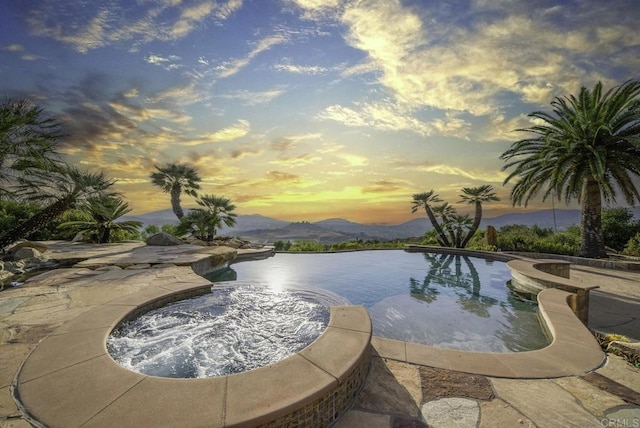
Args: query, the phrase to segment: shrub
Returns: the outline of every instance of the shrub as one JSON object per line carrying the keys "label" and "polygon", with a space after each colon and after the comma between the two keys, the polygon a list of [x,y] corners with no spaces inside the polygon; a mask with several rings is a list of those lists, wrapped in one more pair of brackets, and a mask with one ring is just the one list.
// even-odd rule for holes
{"label": "shrub", "polygon": [[623,253],[627,255],[636,256],[640,256],[640,232],[639,232],[629,240],[624,249]]}
{"label": "shrub", "polygon": [[498,234],[498,247],[504,251],[516,251],[546,253],[569,255],[574,255],[579,251],[580,245],[580,239],[579,228],[571,228],[564,232],[554,233],[552,229],[547,229],[536,226],[529,227],[522,225],[511,225],[501,228]]}
{"label": "shrub", "polygon": [[327,246],[316,241],[308,241],[304,240],[302,241],[298,241],[292,244],[288,251],[295,252],[322,252],[327,250]]}
{"label": "shrub", "polygon": [[617,251],[623,250],[626,244],[638,233],[640,233],[640,221],[633,221],[633,214],[631,210],[627,208],[619,207],[621,208],[611,208],[603,210],[602,215],[602,226],[605,245]]}

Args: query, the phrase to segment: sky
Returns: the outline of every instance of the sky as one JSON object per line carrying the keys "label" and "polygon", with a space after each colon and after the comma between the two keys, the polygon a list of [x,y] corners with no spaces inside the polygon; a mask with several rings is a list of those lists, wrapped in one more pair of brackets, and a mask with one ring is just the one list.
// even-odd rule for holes
{"label": "sky", "polygon": [[[201,193],[225,196],[235,202],[237,214],[259,214],[289,221],[315,221],[336,217],[364,223],[397,224],[425,214],[411,214],[412,195],[432,189],[464,214],[472,208],[458,203],[461,188],[492,184],[502,201],[485,205],[485,216],[525,210],[511,205],[500,154],[528,134],[513,131],[533,124],[527,114],[537,110],[549,111],[551,101],[602,81],[607,88],[638,77],[640,66],[640,10],[637,0],[528,0],[131,0],[0,0],[0,98],[29,98],[63,123],[66,135],[59,148],[69,162],[92,171],[102,171],[115,179],[135,215],[170,208],[169,196],[149,182],[155,164],[188,163],[202,176]],[[551,209],[551,202],[533,201],[526,209]],[[182,197],[183,207],[196,207],[193,197]]]}

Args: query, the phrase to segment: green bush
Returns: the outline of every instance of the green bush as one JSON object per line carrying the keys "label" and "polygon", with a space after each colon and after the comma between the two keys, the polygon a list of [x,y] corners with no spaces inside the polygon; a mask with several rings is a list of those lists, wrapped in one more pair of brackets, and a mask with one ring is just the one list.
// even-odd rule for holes
{"label": "green bush", "polygon": [[[39,204],[35,203],[8,201],[0,201],[0,235],[3,233],[12,229],[22,222],[39,212],[42,208]],[[70,221],[82,221],[88,218],[86,214],[78,210],[69,210],[33,233],[27,236],[26,239],[35,240],[72,240],[75,236],[74,232],[59,230],[58,227],[62,223]]]}
{"label": "green bush", "polygon": [[509,225],[500,229],[498,233],[498,246],[500,250],[507,251],[518,251],[570,255],[574,255],[579,251],[580,245],[580,237],[579,228],[575,227],[569,228],[563,232],[554,233],[552,229],[541,228],[537,226]]}
{"label": "green bush", "polygon": [[288,251],[295,252],[322,252],[327,251],[328,247],[316,241],[308,241],[304,240],[302,241],[298,241],[292,244]]}
{"label": "green bush", "polygon": [[602,222],[603,234],[605,245],[617,251],[622,251],[630,240],[637,234],[640,233],[640,221],[633,221],[633,214],[631,210],[627,208],[622,207],[620,208],[611,208],[603,210],[602,215]]}
{"label": "green bush", "polygon": [[629,240],[624,249],[623,253],[627,255],[636,256],[640,256],[640,232],[639,232]]}

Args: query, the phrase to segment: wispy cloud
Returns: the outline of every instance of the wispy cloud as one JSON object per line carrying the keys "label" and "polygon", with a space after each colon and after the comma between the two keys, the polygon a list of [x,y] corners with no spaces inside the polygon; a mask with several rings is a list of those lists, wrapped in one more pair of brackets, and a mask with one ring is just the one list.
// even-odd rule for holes
{"label": "wispy cloud", "polygon": [[203,144],[227,142],[233,141],[245,136],[250,132],[250,123],[246,120],[238,120],[236,124],[222,129],[212,133],[191,139],[188,141],[184,142],[184,145],[190,146]]}
{"label": "wispy cloud", "polygon": [[265,91],[259,91],[253,92],[246,90],[239,90],[226,94],[220,95],[221,98],[241,101],[244,105],[252,106],[268,104],[273,100],[277,98],[286,92],[284,88],[276,88]]}
{"label": "wispy cloud", "polygon": [[295,74],[300,74],[313,75],[326,73],[328,70],[328,68],[319,66],[306,66],[298,65],[287,63],[281,63],[273,66],[274,69],[278,71],[282,71]]}
{"label": "wispy cloud", "polygon": [[227,78],[237,73],[249,64],[251,60],[261,53],[268,50],[275,45],[286,43],[289,39],[282,34],[275,34],[262,39],[257,42],[254,47],[245,57],[231,61],[227,64],[222,64],[218,72],[218,77],[223,78]]}
{"label": "wispy cloud", "polygon": [[425,122],[414,117],[414,109],[404,107],[389,101],[374,103],[355,103],[354,108],[337,105],[329,106],[317,116],[321,119],[333,120],[348,126],[373,128],[386,131],[410,131],[425,136],[431,135],[436,133],[467,138],[469,125],[462,119],[450,114],[446,115],[444,119],[435,119],[430,122]]}
{"label": "wispy cloud", "polygon": [[152,54],[146,57],[145,56],[145,61],[150,64],[158,66],[167,70],[175,70],[183,66],[179,63],[181,60],[180,56],[174,55],[164,56]]}
{"label": "wispy cloud", "polygon": [[[225,20],[242,7],[242,0],[217,0],[138,2],[116,4],[110,2],[89,8],[78,8],[76,3],[62,2],[55,0],[43,0],[38,2],[30,9],[27,21],[33,34],[48,37],[72,46],[77,51],[83,53],[102,47],[128,43],[131,50],[136,50],[139,46],[155,41],[177,40],[183,38],[207,21],[220,22]],[[59,25],[64,21],[65,25]]]}

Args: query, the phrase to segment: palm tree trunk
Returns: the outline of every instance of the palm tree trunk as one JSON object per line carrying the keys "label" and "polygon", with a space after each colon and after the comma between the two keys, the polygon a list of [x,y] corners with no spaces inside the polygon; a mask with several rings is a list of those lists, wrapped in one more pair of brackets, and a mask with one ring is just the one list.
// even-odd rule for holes
{"label": "palm tree trunk", "polygon": [[464,249],[472,237],[473,237],[479,226],[482,218],[482,205],[480,201],[475,201],[475,207],[474,220],[472,225],[466,236],[462,242],[460,247]]}
{"label": "palm tree trunk", "polygon": [[444,232],[440,226],[436,218],[428,204],[425,204],[425,210],[430,221],[432,225],[438,236],[438,241],[441,246],[452,247]]}
{"label": "palm tree trunk", "polygon": [[586,179],[583,184],[581,199],[582,200],[581,213],[581,248],[579,254],[580,257],[599,258],[606,257],[602,227],[602,201],[600,187],[596,181],[592,179]]}
{"label": "palm tree trunk", "polygon": [[54,219],[66,211],[70,207],[72,200],[71,198],[63,198],[46,207],[24,222],[9,231],[0,238],[0,249],[3,250],[11,244],[18,240],[26,237],[37,230],[45,227]]}
{"label": "palm tree trunk", "polygon": [[180,200],[181,192],[181,186],[173,186],[170,193],[171,195],[171,201],[172,209],[175,215],[176,215],[180,221],[184,215],[184,212],[181,206]]}

